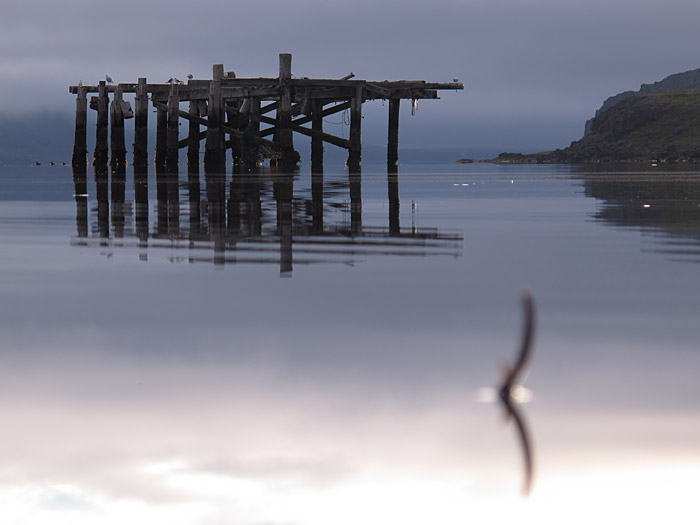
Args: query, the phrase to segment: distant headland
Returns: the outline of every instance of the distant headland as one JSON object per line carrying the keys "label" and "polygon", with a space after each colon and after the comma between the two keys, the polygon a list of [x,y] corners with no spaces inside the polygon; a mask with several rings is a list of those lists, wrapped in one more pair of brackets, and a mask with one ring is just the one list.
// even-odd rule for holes
{"label": "distant headland", "polygon": [[[700,69],[672,75],[652,84],[643,84],[638,91],[626,91],[606,99],[593,118],[586,122],[584,137],[565,148],[531,154],[513,153],[502,153],[497,157],[482,162],[507,163],[588,163],[611,162],[641,162],[700,163]],[[461,159],[457,162],[471,162],[471,159]]]}

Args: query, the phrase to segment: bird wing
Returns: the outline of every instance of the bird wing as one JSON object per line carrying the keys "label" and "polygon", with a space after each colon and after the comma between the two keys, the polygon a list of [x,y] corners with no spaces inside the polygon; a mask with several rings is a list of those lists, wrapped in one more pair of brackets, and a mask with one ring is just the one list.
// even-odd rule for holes
{"label": "bird wing", "polygon": [[511,402],[505,402],[504,404],[508,413],[512,417],[515,422],[522,451],[524,464],[524,474],[522,491],[524,496],[528,496],[531,490],[533,473],[532,458],[532,451],[530,443],[529,433],[523,417],[516,407]]}
{"label": "bird wing", "polygon": [[531,354],[532,342],[534,334],[534,326],[535,308],[532,294],[528,289],[522,293],[522,301],[524,312],[524,321],[523,334],[521,342],[521,346],[515,363],[505,382],[510,385],[517,383],[518,378],[522,375],[523,370],[529,359]]}

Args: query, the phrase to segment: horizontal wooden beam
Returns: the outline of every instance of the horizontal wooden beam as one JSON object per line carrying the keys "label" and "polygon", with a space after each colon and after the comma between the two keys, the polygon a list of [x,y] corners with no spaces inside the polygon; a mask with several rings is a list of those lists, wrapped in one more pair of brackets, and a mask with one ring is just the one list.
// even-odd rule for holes
{"label": "horizontal wooden beam", "polygon": [[[424,91],[437,90],[464,90],[463,84],[457,82],[449,83],[430,83],[423,81],[389,81],[377,82],[362,80],[308,79],[290,79],[290,88],[294,91],[315,98],[349,98],[358,86],[362,86],[368,91],[385,98],[402,98],[399,94],[412,90]],[[250,79],[222,79],[221,89],[223,98],[268,97],[273,98],[279,96],[279,87],[277,78],[252,78]],[[179,89],[180,100],[205,100],[208,96],[210,80],[193,80],[186,84],[182,84]],[[147,92],[158,97],[167,97],[170,91],[170,84],[146,84]],[[108,92],[114,93],[119,87],[123,93],[136,93],[137,83],[121,83],[123,84],[105,86]],[[84,86],[74,85],[69,87],[69,93],[78,94],[78,89],[82,89],[87,93],[98,93],[99,85]]]}

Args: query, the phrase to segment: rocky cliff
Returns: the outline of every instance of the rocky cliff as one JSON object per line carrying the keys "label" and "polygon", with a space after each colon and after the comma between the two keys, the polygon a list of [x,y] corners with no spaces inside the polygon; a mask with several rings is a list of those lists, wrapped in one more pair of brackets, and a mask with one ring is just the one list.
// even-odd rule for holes
{"label": "rocky cliff", "polygon": [[[660,81],[655,82],[651,84],[641,84],[639,91],[625,91],[617,94],[606,99],[600,108],[595,113],[595,118],[624,100],[631,98],[640,94],[648,94],[671,90],[700,90],[700,69],[697,69],[671,75]],[[585,125],[584,136],[588,135],[592,130],[593,119],[589,119]]]}
{"label": "rocky cliff", "polygon": [[649,94],[639,94],[621,101],[592,119],[590,133],[578,141],[573,142],[567,148],[527,155],[508,153],[502,154],[492,161],[503,163],[579,163],[602,162],[700,162],[700,90],[662,91]]}

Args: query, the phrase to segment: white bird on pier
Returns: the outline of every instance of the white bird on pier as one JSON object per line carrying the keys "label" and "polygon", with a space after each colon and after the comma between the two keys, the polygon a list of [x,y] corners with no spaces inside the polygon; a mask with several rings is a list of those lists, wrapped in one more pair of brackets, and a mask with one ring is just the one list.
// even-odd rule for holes
{"label": "white bird on pier", "polygon": [[107,75],[105,75],[105,79],[107,83],[108,84],[112,84],[114,82],[111,76]]}
{"label": "white bird on pier", "polygon": [[188,80],[192,80],[193,78],[193,74],[188,74],[187,76]]}
{"label": "white bird on pier", "polygon": [[458,83],[459,82],[459,78],[458,77],[454,77],[453,80],[454,83]]}
{"label": "white bird on pier", "polygon": [[176,81],[175,80],[172,76],[171,78],[169,78],[166,82],[166,83],[171,84]]}
{"label": "white bird on pier", "polygon": [[176,78],[173,79],[174,83],[179,84],[183,84],[183,81],[180,80]]}

